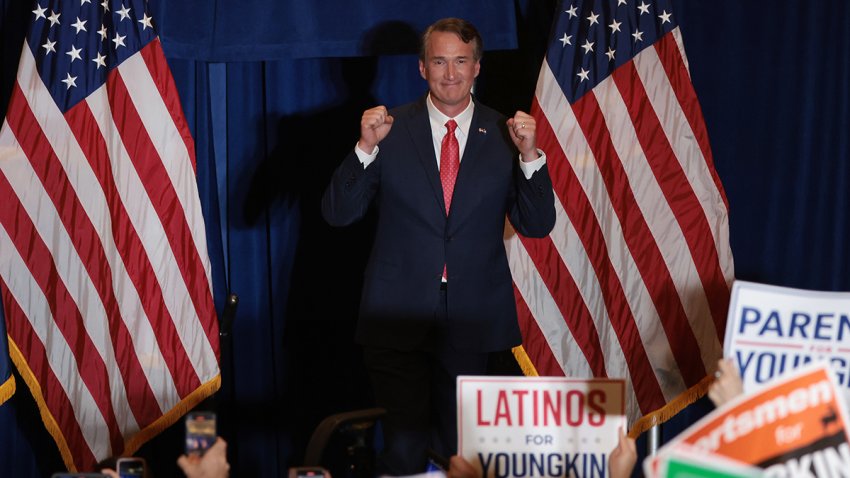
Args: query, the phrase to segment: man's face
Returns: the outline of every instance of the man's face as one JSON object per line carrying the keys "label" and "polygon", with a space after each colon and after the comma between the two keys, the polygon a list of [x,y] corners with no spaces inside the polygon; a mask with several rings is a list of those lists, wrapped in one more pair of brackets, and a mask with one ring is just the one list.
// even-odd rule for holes
{"label": "man's face", "polygon": [[450,117],[454,117],[466,107],[470,99],[470,95],[474,79],[478,76],[481,63],[473,58],[473,42],[465,43],[455,33],[434,31],[430,34],[426,48],[426,60],[420,60],[419,65],[421,76],[428,82],[433,103],[442,113]]}

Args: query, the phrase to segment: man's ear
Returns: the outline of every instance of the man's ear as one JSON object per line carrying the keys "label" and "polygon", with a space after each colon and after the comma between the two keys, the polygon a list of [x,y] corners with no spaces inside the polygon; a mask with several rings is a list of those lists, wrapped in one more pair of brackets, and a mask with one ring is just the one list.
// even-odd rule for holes
{"label": "man's ear", "polygon": [[420,58],[419,63],[419,68],[420,74],[423,79],[427,80],[425,67],[424,63]]}

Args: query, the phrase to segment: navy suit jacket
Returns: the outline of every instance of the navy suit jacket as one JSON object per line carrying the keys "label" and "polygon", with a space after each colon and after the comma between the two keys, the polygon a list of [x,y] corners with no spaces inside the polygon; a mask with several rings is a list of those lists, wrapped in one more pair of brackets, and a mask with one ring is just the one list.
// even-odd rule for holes
{"label": "navy suit jacket", "polygon": [[[353,150],[336,170],[322,200],[322,214],[332,226],[347,225],[362,218],[372,203],[378,208],[377,231],[365,273],[356,338],[363,345],[396,347],[402,349],[421,347],[436,328],[456,349],[484,352],[507,349],[520,343],[521,337],[517,322],[512,282],[503,241],[506,214],[516,231],[526,236],[543,237],[550,232],[555,222],[554,201],[551,181],[545,166],[527,180],[519,167],[517,152],[507,133],[506,118],[476,101],[468,139],[461,161],[450,210],[447,217],[426,104],[424,97],[419,101],[390,110],[394,120],[390,133],[380,144],[377,159],[364,169]],[[435,312],[439,304],[440,286],[444,263],[447,269],[447,322],[435,323]]]}

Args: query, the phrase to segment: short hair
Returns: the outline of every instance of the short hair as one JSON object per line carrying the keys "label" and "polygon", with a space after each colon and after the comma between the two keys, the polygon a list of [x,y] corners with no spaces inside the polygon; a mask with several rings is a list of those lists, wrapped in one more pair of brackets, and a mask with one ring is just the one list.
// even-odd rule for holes
{"label": "short hair", "polygon": [[454,33],[465,43],[473,42],[473,58],[476,62],[481,59],[483,52],[483,41],[478,31],[475,26],[465,20],[458,18],[444,18],[434,23],[427,28],[422,36],[420,51],[420,60],[426,61],[426,50],[429,38],[432,32],[443,32]]}

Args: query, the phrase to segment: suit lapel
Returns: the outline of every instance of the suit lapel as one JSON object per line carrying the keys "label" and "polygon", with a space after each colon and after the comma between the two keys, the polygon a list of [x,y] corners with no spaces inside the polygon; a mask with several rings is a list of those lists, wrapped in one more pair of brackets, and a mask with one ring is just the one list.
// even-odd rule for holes
{"label": "suit lapel", "polygon": [[489,134],[499,134],[496,126],[485,120],[482,115],[480,107],[476,107],[474,111],[468,134],[467,141],[461,161],[452,201],[451,216],[455,223],[464,215],[471,200],[470,194],[475,188],[475,170],[483,160],[480,156],[480,152]]}
{"label": "suit lapel", "polygon": [[437,165],[437,160],[434,149],[430,121],[424,99],[411,111],[411,115],[408,130],[410,135],[420,163],[424,170],[432,189],[437,205],[445,216],[445,209],[442,186]]}

